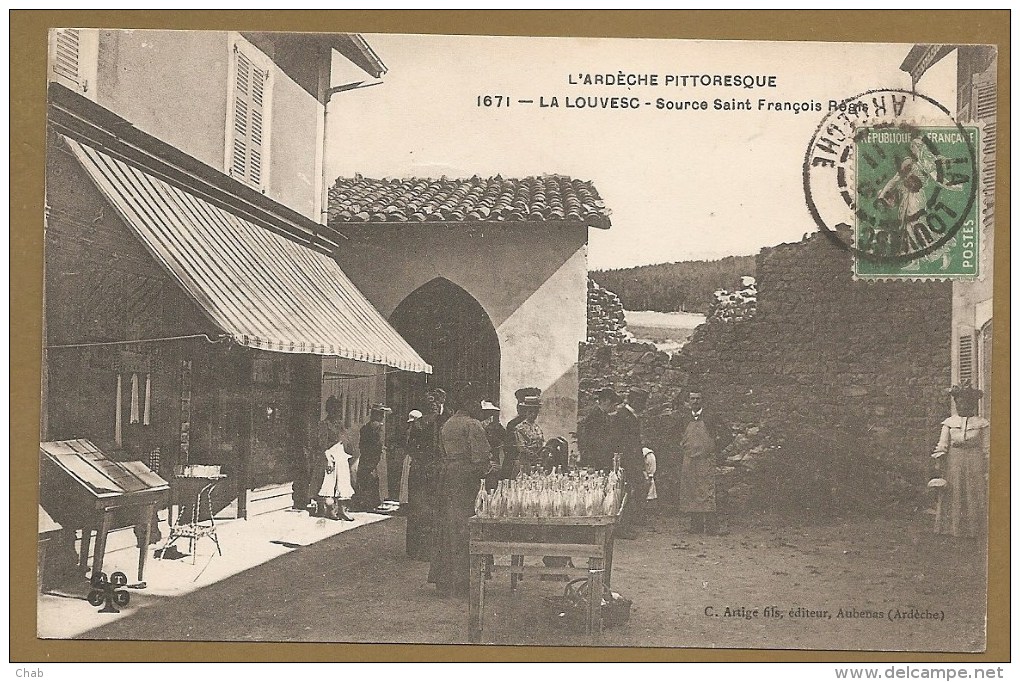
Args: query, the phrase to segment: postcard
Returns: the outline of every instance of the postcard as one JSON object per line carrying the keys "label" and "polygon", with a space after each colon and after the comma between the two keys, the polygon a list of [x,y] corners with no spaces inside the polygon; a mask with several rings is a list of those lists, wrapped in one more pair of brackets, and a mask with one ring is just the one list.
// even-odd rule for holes
{"label": "postcard", "polygon": [[458,644],[974,653],[986,649],[989,467],[1007,454],[990,448],[991,402],[997,86],[995,46],[968,45],[73,28],[52,29],[48,71],[37,632],[41,640]]}

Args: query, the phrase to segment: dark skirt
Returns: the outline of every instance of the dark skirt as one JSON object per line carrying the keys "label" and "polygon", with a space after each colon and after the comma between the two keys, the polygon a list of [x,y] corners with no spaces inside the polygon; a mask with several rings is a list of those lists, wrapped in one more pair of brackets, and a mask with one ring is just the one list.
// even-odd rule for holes
{"label": "dark skirt", "polygon": [[358,471],[355,489],[355,494],[352,500],[352,507],[357,510],[362,511],[371,511],[378,507],[381,503],[379,492],[379,487],[380,483],[378,475],[374,467],[370,471],[366,472]]}
{"label": "dark skirt", "polygon": [[408,498],[406,532],[406,555],[414,560],[429,561],[431,557],[431,545],[435,512],[435,480],[438,474],[424,465],[416,465],[412,459],[408,480]]}
{"label": "dark skirt", "polygon": [[428,580],[436,585],[441,591],[467,594],[470,573],[468,520],[474,513],[474,503],[479,484],[478,472],[469,467],[445,466],[438,487],[439,512],[433,534],[433,551]]}

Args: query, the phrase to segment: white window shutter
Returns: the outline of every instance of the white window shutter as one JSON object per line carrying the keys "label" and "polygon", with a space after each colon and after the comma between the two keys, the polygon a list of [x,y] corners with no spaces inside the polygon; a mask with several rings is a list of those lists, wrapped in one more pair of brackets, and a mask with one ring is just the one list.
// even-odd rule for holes
{"label": "white window shutter", "polygon": [[958,360],[959,360],[958,381],[959,385],[969,384],[974,387],[974,337],[973,333],[968,332],[959,335]]}
{"label": "white window shutter", "polygon": [[250,99],[251,63],[243,53],[235,47],[235,61],[234,110],[232,144],[232,152],[229,173],[232,177],[247,182],[247,166],[249,133]]}
{"label": "white window shutter", "polygon": [[267,70],[258,68],[244,52],[235,46],[235,80],[233,85],[234,107],[231,154],[229,162],[229,175],[262,191],[265,177],[263,166],[265,159],[264,143],[265,137],[265,116],[266,92],[269,74]]}
{"label": "white window shutter", "polygon": [[250,109],[248,179],[253,186],[261,188],[263,181],[263,170],[262,165],[264,157],[263,148],[264,132],[263,128],[264,122],[265,89],[268,78],[268,72],[254,67],[252,71],[251,86],[252,91]]}
{"label": "white window shutter", "polygon": [[81,37],[79,29],[56,29],[55,34],[55,42],[52,66],[53,75],[55,79],[72,88],[81,91],[85,87],[81,72]]}

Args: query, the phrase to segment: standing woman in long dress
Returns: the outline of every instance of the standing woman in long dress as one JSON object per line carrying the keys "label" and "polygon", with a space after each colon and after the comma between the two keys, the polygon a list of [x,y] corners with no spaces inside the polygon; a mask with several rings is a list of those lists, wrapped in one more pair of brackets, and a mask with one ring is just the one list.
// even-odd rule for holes
{"label": "standing woman in long dress", "polygon": [[435,387],[429,389],[426,394],[428,408],[423,416],[415,420],[410,429],[413,436],[413,445],[409,443],[411,462],[408,484],[408,512],[406,526],[405,549],[407,556],[415,560],[429,561],[432,553],[432,539],[439,502],[437,496],[441,450],[440,433],[442,427],[450,416],[450,412],[446,409],[446,393],[443,389]]}
{"label": "standing woman in long dress", "polygon": [[947,484],[941,489],[936,511],[934,533],[960,537],[981,537],[985,533],[987,521],[987,502],[989,439],[990,425],[988,420],[976,415],[982,391],[968,386],[955,386],[949,391],[956,406],[956,414],[943,421],[939,441],[932,455]]}

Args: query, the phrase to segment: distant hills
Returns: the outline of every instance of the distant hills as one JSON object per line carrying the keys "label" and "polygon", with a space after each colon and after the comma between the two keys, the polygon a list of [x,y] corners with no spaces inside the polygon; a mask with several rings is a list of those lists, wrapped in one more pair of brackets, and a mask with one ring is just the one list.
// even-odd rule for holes
{"label": "distant hills", "polygon": [[664,312],[683,310],[689,312],[708,313],[712,293],[719,289],[737,289],[741,276],[755,276],[755,255],[742,256],[730,256],[715,260],[700,260],[658,264],[620,269],[591,271],[589,276],[600,285],[617,294],[626,310],[648,310]]}

